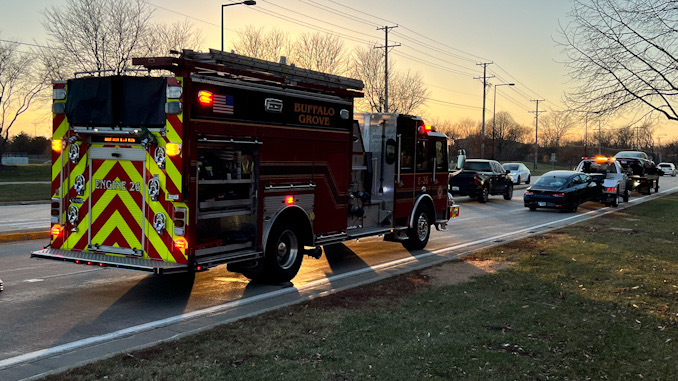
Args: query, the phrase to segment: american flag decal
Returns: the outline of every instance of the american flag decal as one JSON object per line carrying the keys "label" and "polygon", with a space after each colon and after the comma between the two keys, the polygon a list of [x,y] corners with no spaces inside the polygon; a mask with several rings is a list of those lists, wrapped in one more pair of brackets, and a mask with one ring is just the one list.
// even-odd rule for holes
{"label": "american flag decal", "polygon": [[234,100],[233,96],[229,95],[221,95],[215,94],[214,97],[213,108],[213,112],[222,114],[233,115],[234,113]]}

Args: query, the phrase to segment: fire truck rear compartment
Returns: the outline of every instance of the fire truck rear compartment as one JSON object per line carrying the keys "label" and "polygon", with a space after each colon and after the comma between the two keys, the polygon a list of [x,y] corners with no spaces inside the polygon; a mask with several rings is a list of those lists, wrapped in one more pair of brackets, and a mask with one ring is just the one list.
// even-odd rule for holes
{"label": "fire truck rear compartment", "polygon": [[196,263],[207,264],[213,262],[245,260],[258,257],[262,253],[255,251],[257,232],[256,172],[258,168],[258,152],[257,145],[249,142],[235,143],[224,143],[220,141],[206,139],[198,145],[197,188],[198,206],[195,253]]}

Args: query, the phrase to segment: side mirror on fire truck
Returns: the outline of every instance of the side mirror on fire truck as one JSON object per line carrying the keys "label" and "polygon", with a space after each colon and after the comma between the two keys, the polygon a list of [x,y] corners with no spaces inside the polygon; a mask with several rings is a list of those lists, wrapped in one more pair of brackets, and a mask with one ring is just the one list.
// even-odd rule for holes
{"label": "side mirror on fire truck", "polygon": [[464,168],[466,159],[466,154],[464,149],[458,151],[457,162],[457,169],[461,169]]}

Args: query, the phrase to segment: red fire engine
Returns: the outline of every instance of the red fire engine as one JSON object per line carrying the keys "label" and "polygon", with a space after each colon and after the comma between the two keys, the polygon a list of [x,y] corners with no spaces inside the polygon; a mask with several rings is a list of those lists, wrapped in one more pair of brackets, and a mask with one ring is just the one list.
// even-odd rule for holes
{"label": "red fire engine", "polygon": [[388,240],[401,242],[409,249],[425,248],[432,225],[444,230],[450,217],[458,215],[458,208],[448,200],[448,175],[447,138],[415,116],[391,114],[353,114],[353,102],[364,86],[360,81],[214,50],[204,53],[185,50],[173,57],[139,58],[132,61],[148,70],[149,76],[85,76],[53,84],[53,159],[50,245],[31,256],[99,266],[124,268],[161,273],[203,270],[222,263],[250,278],[266,282],[288,282],[298,273],[304,254],[320,257],[322,245],[381,234]]}

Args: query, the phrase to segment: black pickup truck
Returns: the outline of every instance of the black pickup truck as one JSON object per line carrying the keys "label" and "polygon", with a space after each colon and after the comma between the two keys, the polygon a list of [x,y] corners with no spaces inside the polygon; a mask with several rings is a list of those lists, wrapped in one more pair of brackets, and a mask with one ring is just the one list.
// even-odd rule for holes
{"label": "black pickup truck", "polygon": [[463,169],[459,171],[451,173],[449,178],[450,192],[455,195],[469,196],[476,199],[482,203],[487,202],[489,195],[503,195],[505,200],[511,200],[513,193],[513,183],[507,171],[497,161],[481,159],[468,159],[465,163]]}

